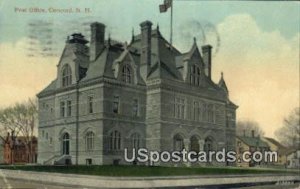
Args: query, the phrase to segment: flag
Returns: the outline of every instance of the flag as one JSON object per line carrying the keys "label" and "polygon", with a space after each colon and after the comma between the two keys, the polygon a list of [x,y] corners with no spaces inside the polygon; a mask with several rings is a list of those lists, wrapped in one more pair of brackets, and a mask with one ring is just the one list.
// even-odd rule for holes
{"label": "flag", "polygon": [[164,3],[167,9],[172,6],[172,0],[164,0]]}
{"label": "flag", "polygon": [[167,10],[167,9],[165,5],[166,4],[163,4],[159,5],[160,14],[161,13],[168,11]]}
{"label": "flag", "polygon": [[168,9],[169,8],[172,6],[172,0],[164,0],[164,3],[160,5],[159,6],[160,13],[166,12]]}

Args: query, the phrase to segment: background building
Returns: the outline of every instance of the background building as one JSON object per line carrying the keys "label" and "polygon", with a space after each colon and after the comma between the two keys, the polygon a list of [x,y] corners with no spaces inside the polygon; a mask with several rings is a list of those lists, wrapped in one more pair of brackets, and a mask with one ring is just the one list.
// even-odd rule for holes
{"label": "background building", "polygon": [[0,164],[3,164],[4,162],[4,143],[2,139],[0,141]]}
{"label": "background building", "polygon": [[273,151],[277,152],[278,156],[278,161],[273,163],[275,164],[274,165],[282,166],[285,167],[287,162],[287,157],[286,155],[288,148],[284,146],[276,140],[272,138],[267,137],[263,137],[262,140],[267,143],[270,148],[271,151]]}
{"label": "background building", "polygon": [[242,161],[242,157],[243,152],[249,152],[252,154],[256,151],[264,153],[265,151],[269,151],[270,149],[269,145],[260,138],[260,136],[255,136],[254,130],[252,130],[252,135],[250,136],[237,136],[236,139],[236,146],[237,158],[241,160],[241,161],[237,161],[237,166],[242,167],[249,167],[260,166],[264,166],[268,165],[268,162],[265,162],[263,161],[259,163],[253,161],[247,162]]}
{"label": "background building", "polygon": [[300,167],[300,149],[296,149],[289,151],[287,154],[287,168],[292,168],[299,169]]}
{"label": "background building", "polygon": [[4,162],[6,164],[17,164],[32,163],[36,163],[37,161],[37,138],[33,137],[31,141],[26,142],[27,140],[25,137],[21,136],[16,137],[12,137],[12,135],[8,134],[5,141],[3,148]]}
{"label": "background building", "polygon": [[237,106],[230,101],[227,87],[222,74],[219,84],[214,83],[211,78],[211,45],[203,46],[200,51],[195,40],[189,52],[181,53],[162,36],[158,27],[153,29],[150,20],[140,23],[141,31],[140,35],[133,35],[130,43],[121,43],[109,38],[105,40],[105,26],[100,23],[92,23],[91,28],[91,40],[88,48],[87,41],[82,34],[73,34],[68,38],[60,60],[57,66],[57,77],[53,82],[37,95],[39,99],[39,163],[46,164],[61,163],[84,164],[113,164],[124,163],[124,147],[129,149],[145,147],[149,150],[180,150],[184,148],[197,151],[202,150],[235,149],[235,119]]}

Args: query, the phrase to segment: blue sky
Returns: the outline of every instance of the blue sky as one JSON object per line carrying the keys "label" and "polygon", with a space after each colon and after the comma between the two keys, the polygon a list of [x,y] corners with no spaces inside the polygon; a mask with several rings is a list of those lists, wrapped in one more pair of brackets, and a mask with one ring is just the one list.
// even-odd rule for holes
{"label": "blue sky", "polygon": [[[0,0],[1,4],[0,21],[0,32],[4,34],[0,39],[0,41],[15,41],[24,36],[25,34],[23,29],[30,20],[39,19],[48,20],[63,23],[87,18],[102,21],[115,30],[122,30],[123,38],[130,38],[130,31],[133,26],[135,30],[139,30],[138,25],[143,20],[149,19],[154,23],[159,23],[166,37],[169,35],[168,29],[169,25],[169,13],[160,14],[158,10],[158,6],[163,0],[125,0],[103,1],[79,0],[75,3],[70,1],[58,1],[18,0],[14,1]],[[255,1],[192,1],[174,0],[174,29],[177,30],[181,23],[192,19],[196,20],[207,21],[216,25],[224,20],[227,16],[242,13],[246,13],[252,16],[256,21],[260,28],[266,31],[272,31],[277,30],[281,32],[284,37],[289,38],[293,37],[299,31],[300,15],[300,3],[296,2],[278,1],[271,2]],[[34,7],[46,9],[50,7],[59,8],[68,8],[72,7],[91,8],[91,14],[43,14],[21,13],[17,14],[13,11],[15,7],[22,8],[27,8]]]}

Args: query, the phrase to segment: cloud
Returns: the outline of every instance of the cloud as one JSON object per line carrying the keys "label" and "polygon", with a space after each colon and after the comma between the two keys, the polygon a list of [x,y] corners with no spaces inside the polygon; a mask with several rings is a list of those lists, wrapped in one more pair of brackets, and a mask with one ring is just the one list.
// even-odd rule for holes
{"label": "cloud", "polygon": [[299,33],[293,38],[289,40],[283,37],[279,31],[266,32],[260,29],[254,19],[249,14],[239,14],[226,17],[217,27],[219,33],[222,40],[222,47],[217,55],[213,60],[213,75],[215,80],[218,80],[220,71],[224,71],[226,82],[229,87],[231,99],[240,106],[237,112],[238,119],[251,119],[258,121],[268,136],[273,136],[274,131],[280,127],[285,116],[295,107],[299,106]]}
{"label": "cloud", "polygon": [[[4,107],[12,104],[18,101],[22,101],[35,96],[37,92],[43,89],[49,82],[55,78],[56,74],[56,65],[58,61],[58,57],[50,57],[44,58],[40,56],[32,57],[28,57],[28,42],[31,41],[27,38],[21,38],[18,42],[14,43],[0,43],[0,77],[1,81],[0,86],[1,90],[0,97],[0,107]],[[40,48],[38,44],[36,47]]]}

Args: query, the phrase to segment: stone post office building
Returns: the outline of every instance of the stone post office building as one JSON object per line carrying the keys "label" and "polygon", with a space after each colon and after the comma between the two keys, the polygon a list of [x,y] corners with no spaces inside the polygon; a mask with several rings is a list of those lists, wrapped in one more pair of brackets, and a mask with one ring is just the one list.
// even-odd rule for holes
{"label": "stone post office building", "polygon": [[133,35],[130,43],[121,43],[109,38],[105,40],[105,25],[97,22],[91,24],[91,37],[89,45],[83,35],[76,33],[68,37],[60,59],[57,65],[57,78],[37,95],[39,100],[39,141],[38,162],[42,164],[64,163],[81,164],[109,164],[118,163],[125,164],[124,157],[124,147],[129,149],[145,147],[149,150],[168,151],[185,149],[197,151],[202,150],[235,149],[235,118],[237,106],[229,100],[228,91],[222,75],[218,84],[214,83],[211,79],[212,62],[211,61],[212,47],[208,45],[199,48],[195,40],[188,52],[182,53],[169,43],[161,34],[158,27],[153,29],[151,21],[145,21],[140,24],[141,34]]}

